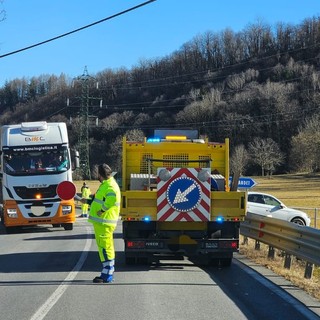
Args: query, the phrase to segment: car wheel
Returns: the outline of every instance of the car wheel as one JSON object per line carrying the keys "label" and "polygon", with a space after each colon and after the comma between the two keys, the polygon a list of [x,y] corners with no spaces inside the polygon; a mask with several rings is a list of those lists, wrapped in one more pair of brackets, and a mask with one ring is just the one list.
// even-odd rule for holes
{"label": "car wheel", "polygon": [[292,223],[296,223],[296,224],[304,226],[306,225],[304,220],[303,219],[299,217],[296,217],[291,220]]}

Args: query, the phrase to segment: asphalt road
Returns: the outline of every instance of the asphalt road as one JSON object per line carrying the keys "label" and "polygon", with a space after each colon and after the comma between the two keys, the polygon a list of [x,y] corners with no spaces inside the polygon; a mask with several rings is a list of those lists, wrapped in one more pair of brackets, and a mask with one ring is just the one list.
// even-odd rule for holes
{"label": "asphalt road", "polygon": [[[316,301],[271,272],[263,268],[250,263],[243,257],[237,254],[230,268],[204,267],[186,259],[175,261],[162,261],[158,264],[147,266],[126,266],[124,262],[123,245],[120,222],[115,235],[116,257],[116,270],[114,284],[94,284],[91,279],[100,274],[101,268],[91,226],[85,219],[78,219],[72,231],[66,231],[62,228],[48,228],[43,226],[24,230],[16,234],[7,235],[0,231],[0,318],[4,320],[37,319],[65,319],[69,320],[96,319],[173,320],[256,319],[261,320],[268,319],[319,319],[320,305]],[[317,315],[309,309],[319,313]]]}

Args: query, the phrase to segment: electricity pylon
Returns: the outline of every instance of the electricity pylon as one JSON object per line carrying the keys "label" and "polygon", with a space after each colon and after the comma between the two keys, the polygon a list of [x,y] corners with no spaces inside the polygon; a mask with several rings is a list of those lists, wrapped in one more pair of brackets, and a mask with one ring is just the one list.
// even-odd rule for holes
{"label": "electricity pylon", "polygon": [[78,144],[80,160],[80,169],[83,179],[91,180],[90,162],[89,155],[90,154],[89,149],[89,104],[91,99],[102,99],[89,96],[90,83],[95,79],[88,74],[87,67],[85,67],[83,74],[75,79],[76,80],[81,82],[81,102],[79,118],[80,118],[79,129],[79,133]]}

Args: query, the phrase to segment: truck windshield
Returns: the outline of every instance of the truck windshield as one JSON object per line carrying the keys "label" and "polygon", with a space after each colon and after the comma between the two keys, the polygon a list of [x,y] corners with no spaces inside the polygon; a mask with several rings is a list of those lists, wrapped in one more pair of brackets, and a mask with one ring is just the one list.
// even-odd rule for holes
{"label": "truck windshield", "polygon": [[13,176],[30,175],[43,175],[62,172],[68,170],[70,167],[70,162],[68,150],[66,146],[56,145],[54,146],[40,146],[36,149],[21,147],[12,147],[3,150],[3,166],[5,173]]}

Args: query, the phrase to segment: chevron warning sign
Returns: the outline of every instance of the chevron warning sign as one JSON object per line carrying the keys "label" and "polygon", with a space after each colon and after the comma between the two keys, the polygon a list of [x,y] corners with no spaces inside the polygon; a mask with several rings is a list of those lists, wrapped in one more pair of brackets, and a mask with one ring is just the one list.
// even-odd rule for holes
{"label": "chevron warning sign", "polygon": [[[158,168],[157,193],[157,217],[158,221],[208,221],[210,218],[210,174],[208,174],[208,179],[199,179],[200,171],[206,170],[210,173],[209,169],[197,168]],[[166,179],[162,180],[160,172],[163,169],[167,171]]]}

